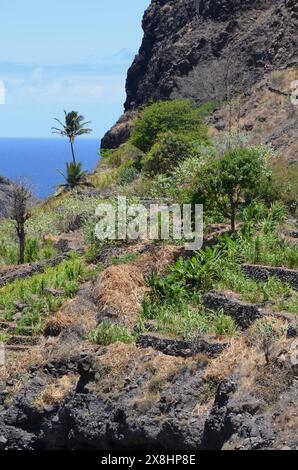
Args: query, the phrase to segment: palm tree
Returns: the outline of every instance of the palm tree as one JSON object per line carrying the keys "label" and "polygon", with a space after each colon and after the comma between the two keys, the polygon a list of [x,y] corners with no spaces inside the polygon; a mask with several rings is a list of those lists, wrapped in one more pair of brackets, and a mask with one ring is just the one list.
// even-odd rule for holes
{"label": "palm tree", "polygon": [[86,125],[91,123],[89,122],[84,122],[85,118],[76,111],[72,111],[68,113],[64,110],[65,116],[65,123],[61,122],[59,119],[55,118],[55,119],[61,126],[61,128],[52,127],[52,134],[58,134],[69,139],[72,154],[73,164],[75,164],[76,160],[74,152],[74,144],[75,138],[81,135],[90,134],[93,130],[89,128],[85,128]]}
{"label": "palm tree", "polygon": [[89,185],[86,181],[86,177],[87,171],[82,169],[82,163],[80,162],[72,162],[68,163],[67,161],[66,166],[66,176],[62,171],[58,170],[60,173],[64,178],[66,182],[62,187],[68,189],[72,189],[79,185],[84,184]]}

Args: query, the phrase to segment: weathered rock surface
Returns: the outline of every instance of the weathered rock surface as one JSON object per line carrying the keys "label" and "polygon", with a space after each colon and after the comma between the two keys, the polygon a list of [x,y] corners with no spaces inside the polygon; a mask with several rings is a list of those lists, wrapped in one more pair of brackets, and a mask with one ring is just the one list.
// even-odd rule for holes
{"label": "weathered rock surface", "polygon": [[125,107],[126,114],[104,138],[102,142],[102,148],[116,147],[128,138],[130,113],[151,100],[174,98],[193,98],[201,103],[215,98],[220,99],[240,89],[249,93],[250,88],[271,71],[292,65],[298,61],[298,9],[296,0],[153,0],[145,13],[143,20],[144,37],[140,50],[128,72],[126,88],[127,96]]}
{"label": "weathered rock surface", "polygon": [[[163,362],[154,363],[157,357],[162,362],[163,355],[148,349],[139,351],[130,349],[134,359],[127,361],[126,366],[113,375],[105,357],[107,350],[103,348],[97,352],[74,354],[70,357],[49,361],[44,366],[32,367],[24,384],[12,392],[15,382],[10,380],[0,386],[0,445],[2,449],[25,450],[69,449],[96,450],[113,450],[142,449],[151,450],[246,449],[277,449],[285,445],[293,449],[298,445],[297,433],[293,431],[297,423],[297,407],[298,387],[295,378],[297,371],[289,362],[275,361],[267,368],[259,364],[254,389],[242,389],[240,376],[236,374],[218,383],[204,375],[206,362],[194,362],[170,369],[167,361],[168,374],[162,379],[156,377],[160,372],[156,367],[164,368]],[[59,389],[59,384],[70,384],[61,395],[54,395]]]}
{"label": "weathered rock surface", "polygon": [[[4,274],[0,275],[0,287],[1,287],[8,283],[13,282],[18,279],[22,279],[33,275],[39,273],[44,272],[48,267],[52,266],[56,266],[69,257],[69,253],[63,253],[52,258],[39,261],[34,263],[18,266],[9,270],[5,271]],[[26,307],[26,305],[23,306]]]}
{"label": "weathered rock surface", "polygon": [[193,341],[189,341],[177,338],[163,336],[163,335],[148,333],[143,333],[138,338],[137,345],[143,348],[151,347],[165,354],[173,356],[190,357],[195,355],[200,352],[212,357],[217,357],[225,348],[227,344],[211,338],[205,337],[199,337]]}

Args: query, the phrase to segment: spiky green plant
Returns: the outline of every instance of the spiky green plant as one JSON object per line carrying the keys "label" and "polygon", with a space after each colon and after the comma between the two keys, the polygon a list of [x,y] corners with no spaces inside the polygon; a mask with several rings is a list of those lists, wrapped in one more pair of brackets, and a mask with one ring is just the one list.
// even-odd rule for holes
{"label": "spiky green plant", "polygon": [[60,173],[64,178],[66,182],[65,184],[61,186],[67,189],[72,189],[82,184],[86,184],[86,177],[87,171],[82,169],[82,163],[80,162],[72,162],[68,163],[67,161],[66,166],[66,176],[63,172],[59,171]]}

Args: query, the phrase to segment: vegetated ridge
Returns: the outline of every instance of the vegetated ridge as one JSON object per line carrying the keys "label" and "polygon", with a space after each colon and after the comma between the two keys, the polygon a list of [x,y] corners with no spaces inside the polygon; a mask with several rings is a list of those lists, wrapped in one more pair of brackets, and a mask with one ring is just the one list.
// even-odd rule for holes
{"label": "vegetated ridge", "polygon": [[143,20],[144,38],[138,54],[128,72],[126,86],[127,98],[125,104],[125,113],[118,122],[105,136],[102,141],[102,148],[117,147],[128,138],[132,121],[138,109],[152,100],[180,98],[194,98],[198,103],[232,97],[238,90],[249,96],[252,87],[273,71],[284,69],[298,63],[298,34],[297,30],[298,8],[296,0],[221,0],[153,0],[146,11]]}
{"label": "vegetated ridge", "polygon": [[[66,183],[57,194],[33,208],[23,225],[26,232],[25,265],[18,265],[18,246],[14,222],[9,217],[0,221],[0,340],[5,344],[6,364],[0,367],[0,449],[29,450],[65,449],[106,450],[144,449],[149,450],[221,450],[296,449],[298,421],[297,405],[298,265],[298,178],[296,133],[298,108],[290,101],[291,83],[297,76],[295,52],[297,7],[294,1],[159,1],[152,2],[144,17],[145,38],[129,75],[125,122],[118,124],[104,141],[101,161],[93,173],[87,176],[75,160],[66,175]],[[184,239],[150,240],[140,236],[138,240],[98,240],[95,236],[96,208],[101,201],[115,206],[118,195],[126,196],[128,204],[137,202],[148,207],[153,203],[204,204],[204,240],[202,250],[185,251]],[[80,115],[73,111],[64,117],[73,124],[58,130],[71,141],[73,127],[79,134]],[[230,72],[224,82],[222,72]],[[238,51],[236,62],[232,50]]]}

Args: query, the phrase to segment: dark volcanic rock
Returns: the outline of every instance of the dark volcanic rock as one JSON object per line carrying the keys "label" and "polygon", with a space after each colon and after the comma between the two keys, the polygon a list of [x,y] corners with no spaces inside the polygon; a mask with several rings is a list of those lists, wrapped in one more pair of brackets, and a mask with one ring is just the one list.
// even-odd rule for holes
{"label": "dark volcanic rock", "polygon": [[258,281],[267,281],[271,277],[277,277],[281,281],[290,285],[293,289],[298,290],[298,270],[294,270],[281,267],[276,267],[257,265],[243,264],[241,267],[242,271],[247,275]]}
{"label": "dark volcanic rock", "polygon": [[272,70],[286,67],[297,62],[298,40],[297,25],[298,21],[297,4],[295,0],[153,0],[145,13],[143,20],[144,37],[140,50],[128,72],[126,88],[127,96],[125,107],[126,114],[105,136],[102,144],[103,148],[116,147],[128,138],[130,113],[151,100],[191,97],[200,102],[224,98],[229,94],[239,90],[247,90]]}
{"label": "dark volcanic rock", "polygon": [[[129,361],[125,370],[118,377],[108,378],[112,370],[89,353],[82,353],[67,360],[49,363],[41,369],[32,370],[26,381],[6,403],[5,407],[0,408],[0,449],[13,450],[127,450],[131,449],[162,450],[237,449],[280,449],[284,444],[294,449],[298,444],[297,435],[294,431],[297,417],[297,382],[295,378],[297,371],[290,363],[274,363],[266,367],[260,365],[256,383],[253,390],[242,388],[237,374],[218,383],[204,377],[204,365],[198,363],[196,367],[183,367],[177,370],[163,386],[157,381],[151,368],[137,367],[134,361]],[[75,373],[79,374],[77,381],[61,400],[48,404],[40,402],[41,392],[55,381]],[[149,349],[139,357],[140,364],[148,364],[153,357]],[[208,406],[197,411],[200,404]],[[152,386],[159,387],[155,395]],[[124,380],[120,388],[118,379]],[[151,395],[146,392],[151,385]]]}
{"label": "dark volcanic rock", "polygon": [[[52,258],[39,261],[34,263],[22,265],[12,269],[6,272],[2,275],[0,275],[0,288],[6,284],[13,282],[18,279],[23,279],[31,276],[35,274],[44,272],[49,266],[56,266],[69,257],[69,253],[62,253]],[[24,305],[19,304],[18,309],[20,310],[24,309],[27,305],[23,304]]]}
{"label": "dark volcanic rock", "polygon": [[143,333],[138,337],[137,343],[140,347],[145,348],[151,347],[156,350],[163,352],[165,354],[173,356],[190,357],[200,352],[212,357],[216,357],[221,354],[227,345],[227,343],[220,342],[212,338],[203,337],[199,337],[192,341],[160,335],[156,333]]}
{"label": "dark volcanic rock", "polygon": [[[76,386],[61,402],[53,406],[41,406],[37,400],[44,387],[63,369],[63,376],[73,371],[74,358],[69,365],[61,363],[53,364],[42,372],[36,372],[15,396],[6,410],[0,414],[0,435],[2,439],[2,449],[83,449],[87,450],[128,449],[172,449],[173,445],[179,449],[196,449],[201,440],[204,426],[204,417],[193,416],[192,412],[201,396],[204,385],[201,366],[194,370],[182,369],[164,389],[151,400],[146,398],[140,400],[142,389],[153,377],[152,372],[144,370],[136,373],[133,362],[128,364],[124,386],[118,391],[115,383],[111,383],[112,393],[105,392],[103,386],[110,370],[100,363],[96,365],[91,356],[82,355],[76,359],[79,378]],[[149,353],[144,352],[144,361]]]}
{"label": "dark volcanic rock", "polygon": [[236,298],[228,296],[223,293],[219,292],[210,292],[202,296],[202,302],[205,307],[212,310],[218,311],[223,310],[224,313],[233,317],[238,325],[243,329],[247,328],[256,320],[264,316],[261,310],[256,304],[246,303],[241,301]]}

